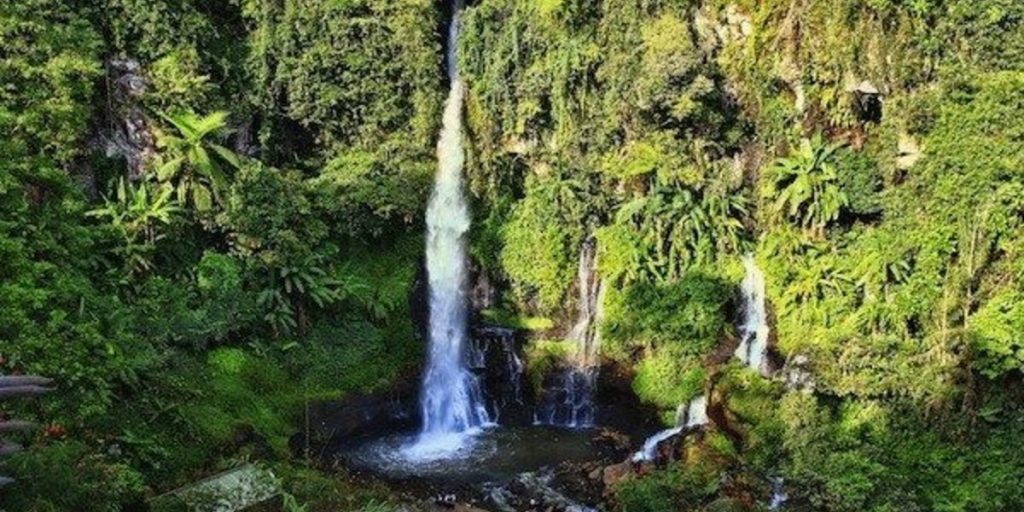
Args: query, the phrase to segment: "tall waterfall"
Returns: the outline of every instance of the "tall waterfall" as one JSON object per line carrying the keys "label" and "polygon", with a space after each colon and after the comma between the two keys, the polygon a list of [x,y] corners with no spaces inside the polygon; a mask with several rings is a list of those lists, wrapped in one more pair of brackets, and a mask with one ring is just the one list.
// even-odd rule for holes
{"label": "tall waterfall", "polygon": [[579,293],[577,319],[567,338],[575,345],[574,356],[571,367],[562,373],[546,391],[535,423],[576,428],[593,426],[596,410],[594,399],[600,365],[600,346],[599,323],[602,317],[603,287],[597,273],[597,245],[595,239],[589,239],[583,244],[578,265]]}
{"label": "tall waterfall", "polygon": [[767,319],[765,303],[765,281],[763,273],[758,267],[753,256],[748,254],[742,259],[746,272],[741,285],[741,289],[743,300],[741,325],[741,341],[734,354],[743,362],[761,373],[766,372],[765,358],[768,346],[769,330]]}
{"label": "tall waterfall", "polygon": [[465,292],[467,285],[467,261],[464,239],[470,225],[469,209],[463,194],[463,170],[462,121],[463,89],[457,65],[458,11],[462,2],[455,0],[453,16],[448,35],[448,70],[450,89],[444,112],[442,129],[437,148],[439,164],[434,187],[427,210],[427,232],[426,255],[430,294],[429,350],[421,397],[423,426],[417,442],[409,448],[414,455],[427,456],[447,453],[460,448],[469,432],[490,422],[476,376],[468,370],[466,361],[467,327],[467,308]]}

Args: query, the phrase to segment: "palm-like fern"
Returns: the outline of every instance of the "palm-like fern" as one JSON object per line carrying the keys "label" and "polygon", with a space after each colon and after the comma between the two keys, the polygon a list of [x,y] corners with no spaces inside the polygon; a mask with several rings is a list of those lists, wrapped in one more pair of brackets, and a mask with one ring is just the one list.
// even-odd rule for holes
{"label": "palm-like fern", "polygon": [[106,218],[114,229],[122,235],[124,246],[117,250],[123,257],[129,273],[143,273],[152,267],[151,257],[157,241],[164,237],[160,227],[170,225],[180,210],[171,197],[173,192],[171,188],[164,186],[152,192],[146,183],[136,185],[126,184],[123,178],[118,182],[115,197],[105,197],[105,206],[87,212],[87,216]]}
{"label": "palm-like fern", "polygon": [[772,180],[770,193],[774,196],[773,211],[780,216],[819,236],[823,235],[828,224],[838,219],[842,209],[848,205],[848,198],[839,187],[839,176],[833,162],[833,158],[842,145],[832,145],[825,143],[820,134],[810,140],[806,139],[802,140],[799,150],[791,156],[776,160],[770,169]]}
{"label": "palm-like fern", "polygon": [[715,195],[706,188],[700,192],[678,184],[666,184],[656,181],[650,193],[625,203],[616,214],[616,223],[625,228],[635,250],[631,251],[630,271],[626,277],[630,279],[649,279],[657,281],[672,281],[680,278],[689,265],[711,262],[719,251],[737,251],[743,235],[742,217],[746,210],[742,195]]}
{"label": "palm-like fern", "polygon": [[165,152],[164,159],[157,169],[157,179],[162,183],[172,183],[177,194],[178,202],[183,205],[191,203],[200,213],[208,211],[221,201],[221,194],[227,187],[227,177],[223,164],[236,168],[240,167],[238,157],[224,146],[211,142],[211,138],[225,135],[228,112],[221,111],[202,117],[190,112],[175,115],[159,114],[175,128],[176,135],[165,133],[158,136],[158,144]]}

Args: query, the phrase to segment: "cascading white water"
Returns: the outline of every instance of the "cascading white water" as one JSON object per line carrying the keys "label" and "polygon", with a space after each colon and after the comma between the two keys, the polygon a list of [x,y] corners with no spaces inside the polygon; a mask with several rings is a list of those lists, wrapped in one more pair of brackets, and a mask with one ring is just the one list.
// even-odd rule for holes
{"label": "cascading white water", "polygon": [[704,425],[708,424],[707,407],[706,399],[705,395],[700,395],[690,400],[688,404],[684,424],[687,427],[692,427]]}
{"label": "cascading white water", "polygon": [[772,495],[768,510],[778,510],[782,508],[788,500],[788,497],[785,491],[784,480],[780,477],[772,479]]}
{"label": "cascading white water", "polygon": [[465,293],[468,278],[464,238],[470,226],[470,214],[463,192],[463,172],[462,119],[463,89],[457,65],[458,13],[462,3],[456,0],[448,36],[448,70],[450,90],[444,112],[442,129],[437,148],[439,164],[434,188],[427,210],[427,234],[426,255],[430,294],[429,350],[421,397],[423,427],[417,441],[407,449],[410,455],[420,458],[438,458],[461,448],[471,433],[490,421],[476,376],[467,369],[465,350],[467,338],[467,309]]}
{"label": "cascading white water", "polygon": [[657,433],[646,440],[641,450],[635,453],[632,458],[632,462],[643,462],[653,460],[656,456],[658,444],[679,434],[685,429],[697,427],[707,424],[708,420],[706,412],[706,399],[704,395],[699,395],[686,404],[678,406],[676,422],[677,426]]}
{"label": "cascading white water", "polygon": [[590,239],[583,244],[578,265],[579,285],[579,299],[577,320],[566,338],[575,345],[571,369],[567,369],[547,391],[536,417],[536,423],[574,428],[590,427],[594,424],[596,411],[594,397],[600,366],[600,340],[599,325],[603,312],[603,286],[597,274],[597,249],[596,240]]}
{"label": "cascading white water", "polygon": [[741,326],[741,341],[735,352],[736,356],[747,365],[762,373],[767,371],[765,361],[768,345],[769,332],[765,303],[765,281],[763,273],[758,267],[753,256],[748,254],[742,259],[746,272],[741,285],[741,289],[743,300]]}
{"label": "cascading white water", "polygon": [[600,319],[602,311],[602,284],[597,275],[597,247],[596,240],[590,239],[583,244],[578,265],[579,287],[579,304],[577,321],[569,334],[568,339],[576,344],[575,358],[576,366],[580,368],[593,368],[599,366],[600,337],[597,323]]}

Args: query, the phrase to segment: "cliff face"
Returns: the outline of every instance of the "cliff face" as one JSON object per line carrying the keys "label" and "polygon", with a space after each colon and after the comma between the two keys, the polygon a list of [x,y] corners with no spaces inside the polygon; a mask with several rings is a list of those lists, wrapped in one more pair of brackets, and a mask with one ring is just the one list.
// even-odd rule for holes
{"label": "cliff face", "polygon": [[[759,471],[791,475],[808,484],[798,497],[816,505],[836,508],[882,506],[909,489],[877,480],[905,469],[903,455],[884,456],[858,444],[872,438],[901,454],[919,442],[952,458],[966,456],[967,445],[924,442],[970,431],[1000,445],[1012,413],[1004,410],[993,432],[976,423],[986,403],[1003,403],[1005,397],[991,385],[1022,371],[1011,333],[1022,334],[1012,317],[1021,293],[1021,206],[1013,197],[1022,184],[1018,138],[1021,88],[1022,7],[1005,2],[670,2],[531,2],[485,1],[469,9],[461,48],[469,90],[468,126],[473,149],[472,184],[479,199],[477,247],[511,284],[506,296],[519,311],[557,316],[573,309],[573,264],[586,237],[596,232],[607,303],[605,355],[636,367],[634,390],[666,411],[704,388],[708,372],[700,363],[726,336],[731,317],[740,256],[751,251],[766,272],[773,339],[790,391],[738,379],[733,367],[717,385],[716,412],[747,461],[774,454],[787,462],[763,466]],[[860,464],[878,464],[865,493],[838,483]],[[811,467],[811,455],[835,449],[845,460],[833,469]],[[860,426],[854,440],[821,435],[851,420]],[[916,503],[929,504],[941,486],[914,489]],[[704,328],[673,329],[693,318]],[[982,478],[999,478],[1001,468]]]}
{"label": "cliff face", "polygon": [[[1024,365],[1024,153],[1024,3],[1012,0],[481,0],[467,3],[458,51],[466,86],[465,142],[473,221],[468,237],[478,280],[471,297],[482,317],[534,331],[511,350],[496,341],[480,360],[505,372],[522,352],[535,389],[569,357],[565,340],[579,309],[604,311],[585,336],[612,388],[598,389],[613,401],[640,399],[669,423],[678,404],[707,393],[714,423],[689,456],[611,487],[629,510],[657,509],[659,504],[711,507],[725,480],[747,504],[765,501],[781,476],[793,505],[826,510],[1010,510],[1024,507],[1018,483],[1023,477],[1020,376]],[[0,495],[0,506],[14,510],[123,508],[251,453],[288,458],[287,440],[304,424],[306,402],[373,396],[416,372],[424,351],[415,327],[426,301],[414,291],[444,88],[443,7],[433,0],[153,0],[13,0],[0,7],[0,339],[0,374],[47,374],[60,386],[35,412],[53,425],[3,472],[47,477],[19,478],[20,492]],[[743,256],[750,253],[765,276],[774,372],[765,378],[734,362]],[[580,252],[593,241],[600,305],[578,298]],[[490,383],[506,397],[516,385],[502,373]],[[260,443],[236,443],[236,431]]]}

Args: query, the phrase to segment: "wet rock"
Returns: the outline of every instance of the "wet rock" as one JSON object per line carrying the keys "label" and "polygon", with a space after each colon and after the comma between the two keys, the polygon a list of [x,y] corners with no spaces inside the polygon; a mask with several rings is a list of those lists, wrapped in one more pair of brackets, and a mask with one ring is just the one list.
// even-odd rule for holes
{"label": "wet rock", "polygon": [[[779,348],[778,337],[778,333],[776,329],[770,328],[768,338],[768,346],[766,355],[765,368],[767,376],[773,376],[785,366],[785,358],[782,354]],[[770,300],[766,299],[766,305],[767,321],[769,326],[773,326],[777,325],[777,320],[774,305]]]}
{"label": "wet rock", "polygon": [[470,504],[463,503],[459,503],[453,506],[452,509],[455,512],[488,512],[484,509],[482,509]]}
{"label": "wet rock", "polygon": [[498,291],[489,273],[479,263],[474,262],[471,267],[471,278],[472,286],[469,296],[471,309],[477,312],[496,307],[498,296]]}
{"label": "wet rock", "polygon": [[595,509],[566,496],[556,479],[554,473],[549,471],[532,473],[524,473],[508,482],[501,485],[493,485],[486,490],[488,505],[494,509],[503,512],[536,511],[565,512],[590,512]]}
{"label": "wet rock", "polygon": [[110,58],[106,63],[109,88],[110,108],[107,114],[112,127],[100,136],[101,144],[108,157],[121,157],[126,160],[129,180],[140,180],[148,162],[155,154],[155,141],[141,103],[141,98],[145,94],[147,86],[142,67],[138,60],[130,58]]}
{"label": "wet rock", "polygon": [[810,367],[810,359],[805,355],[799,354],[792,357],[783,368],[782,373],[782,377],[788,389],[793,390],[801,391],[805,393],[813,393],[815,389],[815,384]]}
{"label": "wet rock", "polygon": [[525,425],[532,422],[533,399],[530,387],[524,383],[525,364],[521,351],[522,340],[519,333],[512,329],[488,325],[478,325],[472,329],[470,334],[469,367],[480,379],[487,406],[493,417],[499,420],[504,425]]}
{"label": "wet rock", "polygon": [[727,332],[721,338],[718,344],[712,352],[704,359],[704,366],[711,368],[717,367],[728,363],[734,356],[738,346],[740,345],[740,339],[734,334]]}
{"label": "wet rock", "polygon": [[592,443],[608,455],[617,459],[629,453],[632,445],[631,437],[619,431],[607,428],[602,428],[592,439]]}
{"label": "wet rock", "polygon": [[288,444],[293,452],[299,454],[305,453],[307,449],[316,451],[331,444],[342,443],[367,435],[379,435],[385,432],[395,432],[414,428],[419,423],[418,392],[418,378],[406,378],[403,385],[380,393],[353,395],[342,401],[317,403],[310,404],[308,411],[308,428],[294,435]]}
{"label": "wet rock", "polygon": [[579,463],[563,463],[556,468],[555,475],[563,493],[578,502],[597,503],[601,502],[604,494],[604,487],[601,481],[601,472],[608,460]]}
{"label": "wet rock", "polygon": [[628,460],[608,466],[603,469],[601,474],[602,482],[606,489],[611,488],[634,473],[634,464]]}

